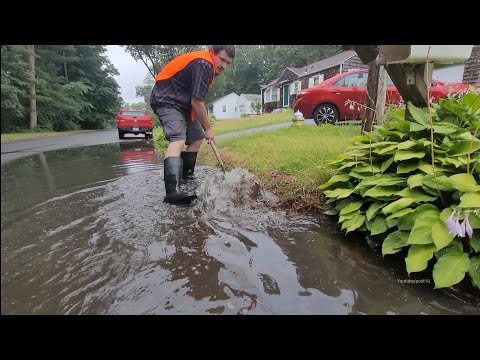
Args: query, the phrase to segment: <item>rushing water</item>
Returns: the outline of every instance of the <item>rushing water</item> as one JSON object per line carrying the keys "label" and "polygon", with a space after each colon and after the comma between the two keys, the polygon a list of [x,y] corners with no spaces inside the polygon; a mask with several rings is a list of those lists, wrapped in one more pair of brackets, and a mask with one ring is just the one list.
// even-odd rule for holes
{"label": "rushing water", "polygon": [[114,144],[47,152],[14,161],[2,166],[1,191],[1,314],[374,314],[480,314],[478,298],[463,299],[433,288],[428,276],[420,274],[414,283],[406,274],[403,264],[373,251],[361,242],[338,233],[331,222],[317,217],[293,215],[277,209],[275,196],[262,188],[257,178],[243,169],[235,169],[224,174],[218,169],[197,164],[195,179],[184,184],[185,189],[197,192],[198,198],[189,207],[164,204],[163,156],[143,140]]}

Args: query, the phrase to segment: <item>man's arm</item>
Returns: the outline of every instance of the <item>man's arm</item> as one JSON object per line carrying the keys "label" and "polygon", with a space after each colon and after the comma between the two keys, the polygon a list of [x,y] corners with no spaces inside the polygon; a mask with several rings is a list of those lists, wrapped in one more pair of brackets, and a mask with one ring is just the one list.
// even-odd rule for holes
{"label": "man's arm", "polygon": [[212,128],[208,119],[207,111],[203,101],[193,96],[191,102],[192,108],[197,119],[198,119],[204,130],[206,139],[210,142],[210,140],[214,141],[214,133]]}

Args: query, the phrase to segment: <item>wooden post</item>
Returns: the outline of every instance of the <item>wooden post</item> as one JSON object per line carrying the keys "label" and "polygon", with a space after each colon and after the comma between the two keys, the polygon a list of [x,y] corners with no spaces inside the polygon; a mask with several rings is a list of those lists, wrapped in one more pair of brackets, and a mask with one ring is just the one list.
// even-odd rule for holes
{"label": "wooden post", "polygon": [[381,65],[382,61],[380,61],[378,80],[377,100],[376,104],[375,113],[375,121],[376,125],[383,126],[384,121],[384,116],[386,103],[387,85],[387,73],[384,66],[385,65]]}
{"label": "wooden post", "polygon": [[366,99],[365,106],[366,104],[366,109],[364,117],[362,121],[362,129],[365,131],[372,131],[375,116],[375,112],[377,100],[378,84],[379,67],[374,61],[369,63],[369,67],[367,83]]}
{"label": "wooden post", "polygon": [[[418,107],[426,107],[428,104],[428,90],[432,75],[431,71],[433,68],[431,64],[428,65],[429,71],[427,74],[425,71],[425,64],[409,64],[397,63],[395,64],[387,64],[385,68],[405,103],[409,102]],[[378,47],[375,45],[354,45],[353,48],[364,64],[369,64],[376,59],[379,53]],[[406,118],[409,118],[408,109],[406,112]]]}
{"label": "wooden post", "polygon": [[28,59],[28,72],[29,76],[32,81],[30,88],[30,97],[29,101],[30,113],[30,129],[36,128],[37,124],[37,120],[36,97],[35,73],[34,45],[27,45],[27,49],[29,50]]}

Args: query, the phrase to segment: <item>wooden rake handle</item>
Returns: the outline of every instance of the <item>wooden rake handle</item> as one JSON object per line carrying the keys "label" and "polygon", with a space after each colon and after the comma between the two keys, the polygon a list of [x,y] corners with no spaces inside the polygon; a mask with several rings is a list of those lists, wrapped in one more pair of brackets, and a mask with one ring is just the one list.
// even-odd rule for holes
{"label": "wooden rake handle", "polygon": [[213,141],[210,141],[210,144],[215,155],[218,161],[223,172],[226,173],[226,171],[223,162],[217,149],[216,146]]}

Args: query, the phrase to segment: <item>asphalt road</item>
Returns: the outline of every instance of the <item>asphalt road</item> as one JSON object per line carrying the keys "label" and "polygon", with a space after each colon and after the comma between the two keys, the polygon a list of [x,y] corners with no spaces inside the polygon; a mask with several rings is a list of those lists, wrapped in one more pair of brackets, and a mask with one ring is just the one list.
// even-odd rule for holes
{"label": "asphalt road", "polygon": [[[104,130],[99,130],[85,131],[78,134],[64,135],[25,140],[20,140],[1,143],[1,163],[2,165],[13,160],[42,152],[70,148],[98,145],[110,143],[127,142],[133,139],[144,140],[144,135],[142,134],[136,136],[131,134],[126,134],[124,140],[119,140],[117,129],[108,129]],[[290,126],[292,122],[285,122],[285,123],[250,129],[224,134],[216,136],[217,139],[221,139],[264,130],[272,130]],[[313,120],[308,119],[304,121],[306,125],[314,125]]]}

